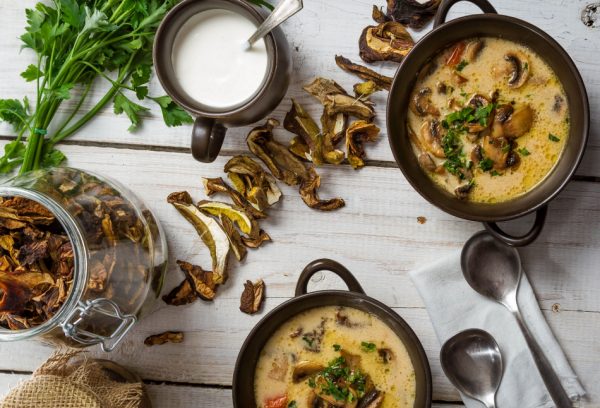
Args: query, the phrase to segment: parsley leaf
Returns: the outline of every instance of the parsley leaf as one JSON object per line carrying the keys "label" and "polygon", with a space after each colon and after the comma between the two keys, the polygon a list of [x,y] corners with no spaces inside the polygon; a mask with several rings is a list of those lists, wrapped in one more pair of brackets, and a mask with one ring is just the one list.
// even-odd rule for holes
{"label": "parsley leaf", "polygon": [[[59,165],[62,161],[66,159],[65,155],[59,150],[50,150],[50,151],[44,154],[42,158],[42,162],[41,167],[54,167]],[[50,149],[53,147],[50,145],[44,145],[44,147],[48,146]]]}
{"label": "parsley leaf", "polygon": [[296,400],[292,400],[288,405],[288,408],[297,408],[297,405]]}
{"label": "parsley leaf", "polygon": [[499,173],[495,170],[494,170],[490,172],[490,175],[493,176],[501,176],[505,173]]}
{"label": "parsley leaf", "polygon": [[456,67],[456,71],[461,71],[469,64],[466,60],[462,60],[458,66]]}
{"label": "parsley leaf", "polygon": [[501,149],[503,153],[505,153],[509,151],[510,149],[510,145],[508,145],[506,146]]}
{"label": "parsley leaf", "polygon": [[565,120],[568,125],[569,123],[569,119],[568,116]]}
{"label": "parsley leaf", "polygon": [[306,342],[309,348],[312,348],[313,346],[313,345],[312,341],[307,338],[308,337],[303,337],[302,340]]}
{"label": "parsley leaf", "polygon": [[27,82],[31,82],[38,79],[39,78],[44,76],[44,73],[37,68],[37,66],[30,64],[27,69],[27,70],[21,73],[20,76],[24,78]]}
{"label": "parsley leaf", "polygon": [[121,93],[118,93],[114,99],[114,113],[119,114],[125,112],[131,121],[132,125],[128,129],[128,131],[132,131],[135,127],[139,121],[138,113],[149,110],[150,109],[136,104],[131,101]]}
{"label": "parsley leaf", "polygon": [[551,134],[549,134],[549,140],[553,141],[554,142],[558,142],[561,140],[555,136]]}
{"label": "parsley leaf", "polygon": [[525,156],[525,157],[530,155],[530,152],[525,148],[521,149],[516,149],[516,151],[524,156]]}
{"label": "parsley leaf", "polygon": [[164,96],[156,98],[150,98],[161,106],[164,121],[166,125],[170,127],[177,126],[181,126],[183,122],[188,123],[193,123],[194,121],[192,117],[182,108],[174,102],[173,102],[171,98],[167,96]]}
{"label": "parsley leaf", "polygon": [[336,352],[341,350],[341,346],[336,344],[334,344],[333,347]]}
{"label": "parsley leaf", "polygon": [[64,99],[65,100],[69,100],[71,96],[69,91],[74,87],[73,83],[62,84],[59,88],[51,89],[53,90],[47,89],[42,90],[48,101]]}
{"label": "parsley leaf", "polygon": [[[10,171],[14,166],[22,162],[25,154],[26,148],[23,142],[15,140],[12,141],[4,146],[5,156],[4,156],[7,160],[0,165],[0,173],[6,173]],[[14,148],[11,154],[10,150]]]}
{"label": "parsley leaf", "polygon": [[29,115],[27,113],[28,101],[25,97],[23,105],[20,100],[14,99],[4,99],[0,100],[0,122],[7,122],[11,124],[16,132],[23,128],[27,119],[29,119]]}
{"label": "parsley leaf", "polygon": [[246,0],[250,3],[254,4],[258,6],[262,6],[272,11],[274,8],[272,5],[263,0]]}
{"label": "parsley leaf", "polygon": [[493,160],[489,158],[486,158],[480,162],[477,167],[481,168],[484,171],[486,171],[491,170],[494,164]]}
{"label": "parsley leaf", "polygon": [[377,348],[375,344],[374,343],[366,342],[361,342],[362,351],[365,352],[374,352],[376,349]]}

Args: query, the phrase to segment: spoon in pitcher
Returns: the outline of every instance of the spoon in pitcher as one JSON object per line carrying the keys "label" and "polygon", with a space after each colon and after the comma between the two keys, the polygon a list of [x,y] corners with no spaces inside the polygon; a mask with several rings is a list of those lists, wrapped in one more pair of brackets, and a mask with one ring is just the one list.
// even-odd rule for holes
{"label": "spoon in pitcher", "polygon": [[488,408],[495,408],[495,395],[502,377],[502,359],[498,345],[494,338],[486,331],[478,329],[469,329],[458,333],[444,343],[440,353],[440,363],[445,374],[452,384],[465,395],[480,401]]}
{"label": "spoon in pitcher", "polygon": [[517,302],[517,292],[522,273],[520,257],[518,251],[513,247],[506,246],[495,239],[486,231],[482,231],[475,234],[466,242],[461,254],[461,267],[465,278],[470,286],[478,293],[505,306],[514,316],[524,336],[540,374],[552,399],[558,408],[572,408],[571,403],[557,376],[543,352],[527,327],[521,315]]}
{"label": "spoon in pitcher", "polygon": [[302,0],[281,0],[279,3],[271,13],[257,29],[255,33],[242,45],[243,49],[247,51],[251,48],[254,43],[261,39],[278,26],[303,8],[303,4]]}

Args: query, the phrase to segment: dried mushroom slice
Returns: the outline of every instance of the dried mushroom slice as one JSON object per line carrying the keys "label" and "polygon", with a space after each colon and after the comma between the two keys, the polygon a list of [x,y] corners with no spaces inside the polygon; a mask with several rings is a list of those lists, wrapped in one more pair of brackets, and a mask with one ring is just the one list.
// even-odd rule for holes
{"label": "dried mushroom slice", "polygon": [[232,221],[224,214],[219,214],[219,220],[224,230],[228,237],[230,242],[230,246],[235,256],[238,261],[242,261],[245,257],[247,253],[247,250],[242,241],[242,237],[234,226]]}
{"label": "dried mushroom slice", "polygon": [[378,92],[383,89],[372,80],[366,82],[353,85],[353,89],[356,98],[363,101],[367,101],[373,93]]}
{"label": "dried mushroom slice", "polygon": [[435,16],[442,0],[431,0],[421,3],[415,0],[387,0],[387,14],[393,18],[396,22],[414,29],[420,29]]}
{"label": "dried mushroom slice", "polygon": [[[277,186],[274,178],[265,172],[259,164],[247,156],[236,156],[225,165],[224,171],[228,172],[228,176],[235,188],[256,210],[261,211],[278,202],[281,196],[281,192]],[[253,211],[250,215],[254,215]]]}
{"label": "dried mushroom slice", "polygon": [[206,301],[211,301],[216,294],[218,284],[214,282],[213,272],[205,271],[199,266],[193,265],[187,262],[181,261],[176,261],[180,268],[184,273],[191,287],[199,298]]}
{"label": "dried mushroom slice", "polygon": [[250,215],[241,207],[226,203],[204,200],[203,200],[198,203],[197,207],[217,217],[222,213],[237,224],[240,230],[252,238],[256,238],[258,235],[258,225],[255,219]]}
{"label": "dried mushroom slice", "polygon": [[[348,115],[343,114],[339,114],[332,116],[327,115],[325,110],[321,118],[321,124],[325,138],[329,137],[331,143],[334,147],[344,138],[347,127],[347,123]],[[328,143],[324,140],[324,144]]]}
{"label": "dried mushroom slice", "polygon": [[249,279],[244,285],[245,289],[241,296],[241,300],[240,310],[245,313],[250,314],[256,313],[259,310],[263,297],[264,284],[261,278],[256,283],[252,283]]}
{"label": "dried mushroom slice", "polygon": [[383,10],[383,6],[381,9],[374,5],[373,8],[372,16],[373,20],[380,24],[385,23],[389,21],[392,21],[391,17],[387,16]]}
{"label": "dried mushroom slice", "polygon": [[181,284],[172,290],[169,294],[162,297],[163,301],[167,304],[173,306],[179,306],[189,304],[194,302],[198,297],[195,291],[192,287],[186,278]]}
{"label": "dried mushroom slice", "polygon": [[[268,215],[261,212],[254,208],[249,201],[245,199],[241,193],[233,189],[222,180],[224,179],[220,178],[202,178],[207,197],[217,192],[220,192],[228,194],[235,204],[243,208],[256,219],[263,219],[268,218]],[[235,174],[234,172],[229,174]]]}
{"label": "dried mushroom slice", "polygon": [[380,61],[391,61],[400,63],[415,44],[414,40],[406,30],[402,24],[391,21],[383,23],[378,26],[369,26],[364,29],[359,40],[359,54],[362,60],[368,63]]}
{"label": "dried mushroom slice", "polygon": [[244,245],[251,248],[258,248],[263,243],[267,241],[271,241],[270,237],[265,231],[261,229],[259,232],[259,234],[258,238],[254,239],[248,238],[242,236],[241,238]]}
{"label": "dried mushroom slice", "polygon": [[37,272],[21,271],[8,272],[0,271],[0,287],[4,293],[0,303],[0,314],[7,313],[18,315],[22,314],[28,301],[36,286],[46,283],[53,285],[54,281],[50,274],[41,273]]}
{"label": "dried mushroom slice", "polygon": [[214,283],[225,283],[228,277],[227,270],[228,258],[230,246],[229,245],[229,240],[219,223],[205,212],[201,210],[192,204],[188,204],[184,202],[174,202],[170,203],[179,211],[181,215],[193,225],[201,239],[209,249],[213,263]]}
{"label": "dried mushroom slice", "polygon": [[29,216],[34,224],[50,225],[55,219],[54,215],[46,208],[42,205],[32,200],[21,197],[14,197],[11,199],[7,200],[2,203],[2,208],[10,208],[16,211],[19,216]]}
{"label": "dried mushroom slice", "polygon": [[[181,192],[175,192],[170,194],[167,198],[167,202],[172,204],[176,202],[179,203],[189,204],[193,204],[193,201],[190,195],[187,191],[183,191]],[[208,192],[207,195],[209,195]]]}
{"label": "dried mushroom slice", "polygon": [[393,78],[384,76],[379,74],[372,70],[366,67],[353,63],[345,57],[336,55],[335,58],[337,65],[346,71],[355,75],[365,80],[371,80],[384,89],[389,91],[393,82]]}
{"label": "dried mushroom slice", "polygon": [[324,211],[329,211],[344,207],[345,204],[343,200],[339,198],[334,198],[327,200],[321,200],[316,191],[321,185],[320,177],[312,167],[308,169],[310,176],[302,180],[302,182],[299,191],[303,200],[309,207]]}
{"label": "dried mushroom slice", "polygon": [[346,143],[346,147],[349,161],[353,168],[357,169],[364,166],[363,158],[366,154],[362,147],[362,143],[375,141],[380,130],[379,128],[372,124],[370,124],[364,121],[356,121],[347,129]]}
{"label": "dried mushroom slice", "polygon": [[[316,123],[304,108],[292,98],[292,109],[286,114],[283,125],[285,129],[301,137],[308,148],[309,152],[303,158],[313,162],[316,166],[324,164],[322,148],[323,143],[321,131]],[[292,149],[290,145],[290,150],[296,154]]]}
{"label": "dried mushroom slice", "polygon": [[170,332],[168,331],[161,334],[149,336],[144,340],[144,344],[148,347],[155,345],[162,345],[168,343],[166,342],[173,343],[183,343],[183,332]]}
{"label": "dried mushroom slice", "polygon": [[278,142],[274,140],[272,131],[273,127],[280,123],[273,119],[268,119],[266,124],[253,129],[248,136],[246,140],[251,151],[262,160],[276,178],[289,185],[294,185],[299,183],[307,174],[306,168],[290,151]]}
{"label": "dried mushroom slice", "polygon": [[352,116],[359,119],[371,121],[375,115],[373,107],[349,95],[338,86],[334,81],[323,78],[317,78],[310,84],[303,86],[303,89],[319,99],[325,108],[325,113],[331,117],[341,114]]}

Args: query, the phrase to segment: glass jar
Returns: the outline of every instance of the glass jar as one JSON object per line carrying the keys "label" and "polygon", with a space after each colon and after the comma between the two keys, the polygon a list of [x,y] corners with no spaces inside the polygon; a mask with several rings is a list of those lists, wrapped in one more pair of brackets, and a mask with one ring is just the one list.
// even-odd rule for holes
{"label": "glass jar", "polygon": [[160,293],[167,268],[167,248],[165,236],[160,224],[146,205],[136,194],[116,181],[88,171],[62,167],[32,171],[14,178],[0,186],[0,197],[24,197],[40,203],[53,213],[65,230],[72,246],[74,267],[71,285],[65,301],[55,314],[40,325],[21,330],[11,330],[0,327],[0,341],[14,341],[34,339],[54,346],[84,347],[100,343],[104,351],[112,351],[134,324],[148,312]]}

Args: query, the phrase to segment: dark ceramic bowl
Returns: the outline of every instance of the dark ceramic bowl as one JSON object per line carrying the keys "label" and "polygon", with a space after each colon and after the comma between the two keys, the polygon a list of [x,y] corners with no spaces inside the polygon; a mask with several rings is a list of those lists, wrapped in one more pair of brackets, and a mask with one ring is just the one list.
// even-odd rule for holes
{"label": "dark ceramic bowl", "polygon": [[[547,205],[567,184],[579,165],[587,143],[589,128],[589,107],[586,89],[576,66],[563,48],[547,34],[538,28],[522,20],[497,14],[492,5],[486,0],[466,0],[479,6],[485,14],[467,16],[444,23],[451,6],[461,0],[443,0],[435,20],[434,29],[420,40],[404,59],[397,72],[389,94],[387,106],[387,126],[390,144],[396,161],[407,180],[426,200],[448,213],[464,219],[483,222],[486,229],[497,239],[506,244],[513,246],[527,245],[535,240],[543,228],[547,212]],[[420,167],[409,143],[406,122],[409,97],[417,76],[423,66],[441,50],[460,40],[477,36],[503,37],[527,46],[543,58],[552,68],[563,84],[570,108],[570,134],[561,158],[550,175],[532,191],[511,201],[495,204],[485,204],[462,201],[435,185]],[[501,231],[495,223],[521,217],[537,210],[536,221],[531,231],[522,237],[513,237]]]}
{"label": "dark ceramic bowl", "polygon": [[[295,297],[277,307],[260,320],[248,336],[242,347],[237,359],[233,379],[233,405],[237,408],[256,408],[254,389],[254,380],[255,368],[262,350],[267,341],[278,328],[287,321],[298,314],[313,308],[333,305],[355,308],[374,315],[388,325],[402,341],[406,347],[410,356],[415,370],[416,386],[416,395],[414,408],[427,408],[431,407],[432,391],[431,373],[427,357],[419,340],[408,324],[396,313],[390,308],[380,302],[365,295],[361,286],[354,276],[343,266],[337,262],[327,259],[321,259],[312,262],[304,269],[297,283]],[[341,277],[348,286],[350,291],[329,290],[316,292],[307,294],[307,286],[311,277],[317,272],[323,270],[329,270]]]}

